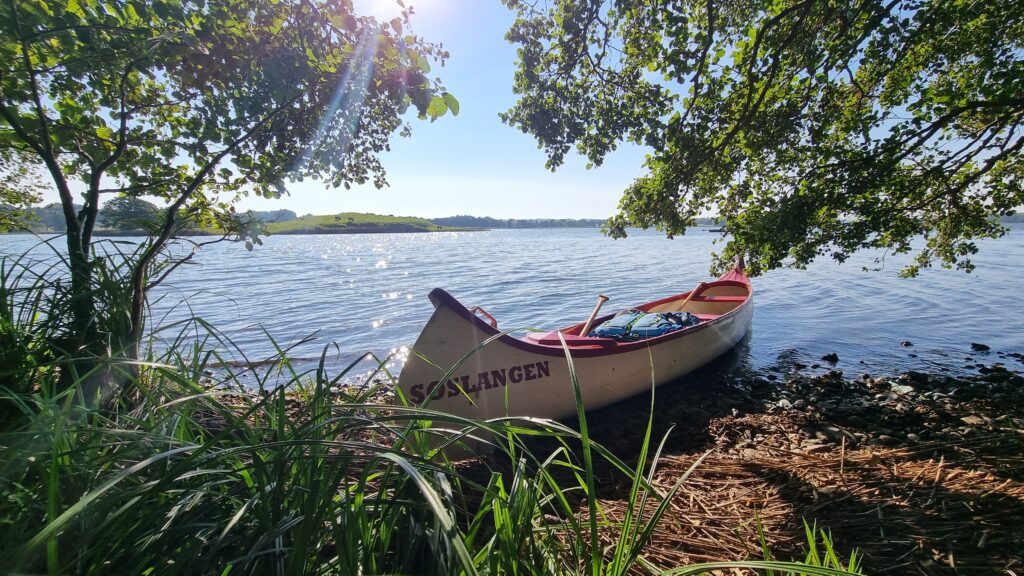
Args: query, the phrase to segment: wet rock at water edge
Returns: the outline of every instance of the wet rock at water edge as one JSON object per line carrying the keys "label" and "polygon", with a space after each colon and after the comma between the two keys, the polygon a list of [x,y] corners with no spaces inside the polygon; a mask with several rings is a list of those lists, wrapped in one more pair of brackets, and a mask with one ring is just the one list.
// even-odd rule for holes
{"label": "wet rock at water edge", "polygon": [[910,394],[914,392],[914,388],[910,386],[898,384],[894,384],[890,386],[890,391],[898,395],[905,395]]}
{"label": "wet rock at water edge", "polygon": [[900,379],[906,382],[921,385],[927,384],[929,380],[928,375],[920,372],[911,370],[903,374]]}
{"label": "wet rock at water edge", "polygon": [[974,351],[979,352],[990,351],[990,346],[980,343],[975,343],[971,342],[971,349]]}
{"label": "wet rock at water edge", "polygon": [[838,362],[839,358],[837,354],[833,352],[820,357],[821,359],[827,362],[834,364]]}

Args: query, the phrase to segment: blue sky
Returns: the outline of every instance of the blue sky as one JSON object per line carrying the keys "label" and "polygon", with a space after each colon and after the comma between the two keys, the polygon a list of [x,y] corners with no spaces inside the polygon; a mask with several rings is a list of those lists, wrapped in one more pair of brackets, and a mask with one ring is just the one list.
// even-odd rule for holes
{"label": "blue sky", "polygon": [[[464,214],[509,218],[606,218],[614,213],[622,190],[641,174],[645,150],[626,144],[607,157],[602,167],[585,170],[586,160],[573,155],[555,174],[544,168],[546,158],[532,137],[503,124],[497,116],[516,101],[512,89],[516,49],[503,39],[514,15],[497,0],[410,0],[415,9],[411,30],[429,41],[441,42],[451,55],[444,68],[435,65],[431,75],[438,75],[460,102],[460,115],[447,115],[433,123],[418,120],[410,112],[411,138],[392,137],[392,150],[381,157],[391,186],[378,191],[372,185],[334,190],[309,181],[291,186],[289,196],[276,200],[248,199],[239,204],[242,209],[268,210],[286,208],[301,214],[326,214],[347,211],[430,217]],[[394,0],[356,0],[357,10],[387,20],[400,10]]]}

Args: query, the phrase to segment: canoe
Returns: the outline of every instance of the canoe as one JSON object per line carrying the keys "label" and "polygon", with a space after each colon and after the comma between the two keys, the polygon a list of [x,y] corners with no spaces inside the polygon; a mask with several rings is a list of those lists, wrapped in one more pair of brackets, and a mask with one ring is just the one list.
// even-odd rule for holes
{"label": "canoe", "polygon": [[[595,409],[650,390],[652,386],[670,382],[706,364],[735,346],[749,331],[753,306],[753,289],[740,264],[731,271],[690,291],[631,307],[653,313],[688,311],[702,320],[699,324],[643,340],[626,341],[580,335],[584,322],[549,332],[531,332],[519,337],[499,330],[497,321],[479,307],[468,308],[439,287],[428,294],[435,310],[413,347],[397,383],[408,402],[459,416],[485,419],[508,416],[523,416],[558,419],[577,414],[566,351],[571,355],[586,410]],[[614,313],[595,318],[594,327],[613,317]]]}

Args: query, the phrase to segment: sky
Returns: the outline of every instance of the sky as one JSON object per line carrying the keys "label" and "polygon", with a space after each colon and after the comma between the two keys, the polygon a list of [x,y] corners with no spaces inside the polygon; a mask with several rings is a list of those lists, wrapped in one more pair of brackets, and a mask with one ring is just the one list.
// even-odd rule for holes
{"label": "sky", "polygon": [[[448,114],[434,122],[416,120],[414,109],[406,116],[412,128],[412,137],[391,137],[392,150],[381,155],[390,186],[379,191],[371,185],[342,189],[329,189],[310,181],[290,185],[289,196],[274,200],[252,198],[241,201],[240,209],[266,210],[289,209],[301,215],[350,211],[432,218],[464,214],[500,218],[607,218],[615,212],[622,191],[641,173],[645,150],[627,143],[606,157],[603,166],[586,171],[586,160],[574,154],[554,174],[545,168],[546,156],[532,137],[502,123],[498,116],[517,101],[512,89],[516,49],[503,38],[515,15],[498,0],[409,0],[416,13],[411,17],[412,32],[432,42],[441,42],[451,55],[443,68],[433,63],[431,76],[440,76],[447,89],[460,100],[459,116]],[[355,0],[357,12],[389,21],[400,9],[395,0]]]}

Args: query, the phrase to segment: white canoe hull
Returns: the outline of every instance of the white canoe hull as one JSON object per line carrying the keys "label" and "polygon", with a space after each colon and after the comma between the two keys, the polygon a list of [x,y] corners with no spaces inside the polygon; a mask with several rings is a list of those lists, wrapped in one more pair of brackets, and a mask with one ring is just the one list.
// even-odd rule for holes
{"label": "white canoe hull", "polygon": [[[399,378],[399,386],[410,403],[456,415],[481,419],[509,416],[523,416],[558,419],[576,414],[576,404],[565,349],[548,338],[545,345],[504,335],[470,312],[445,292],[437,289],[429,295],[436,309],[414,346]],[[585,339],[574,338],[569,348],[585,408],[589,410],[612,404],[688,374],[726,352],[743,339],[750,326],[753,307],[752,293],[748,293],[745,300],[729,311],[701,324],[676,333],[622,346],[607,344],[588,346]]]}

